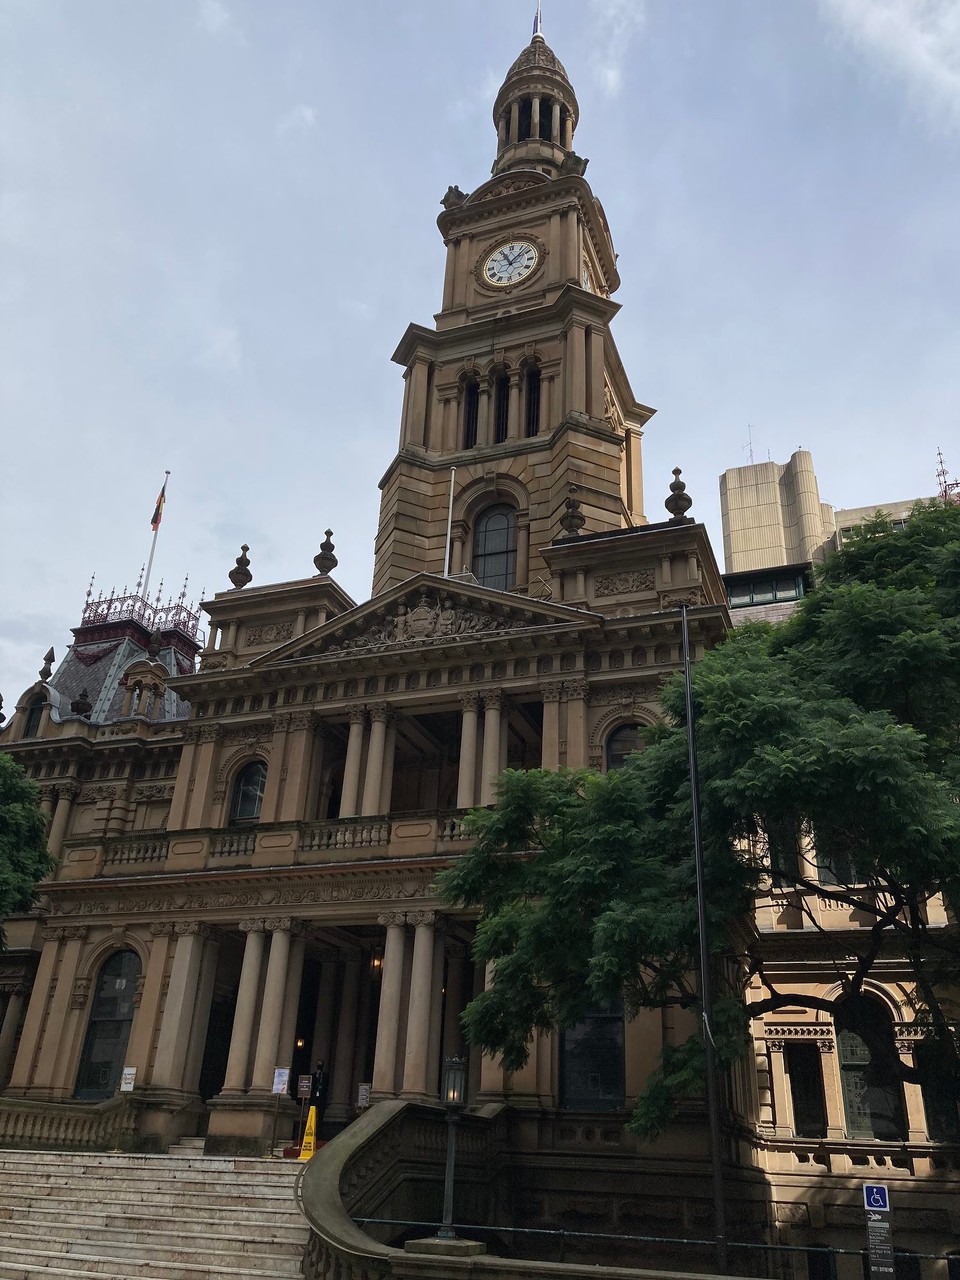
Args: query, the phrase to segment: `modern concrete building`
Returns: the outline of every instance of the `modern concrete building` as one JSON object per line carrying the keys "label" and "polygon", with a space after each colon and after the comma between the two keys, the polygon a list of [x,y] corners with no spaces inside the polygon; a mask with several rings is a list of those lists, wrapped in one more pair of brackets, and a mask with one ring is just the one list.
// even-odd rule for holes
{"label": "modern concrete building", "polygon": [[[725,591],[704,527],[690,518],[681,475],[656,481],[667,501],[644,506],[640,442],[653,412],[635,397],[611,332],[620,280],[607,221],[573,146],[580,108],[564,68],[538,33],[513,64],[496,99],[494,175],[468,194],[450,187],[438,223],[448,256],[435,326],[411,325],[395,354],[405,380],[398,449],[383,478],[372,597],[358,605],[337,585],[330,533],[301,580],[253,585],[245,547],[224,589],[195,611],[181,600],[160,611],[136,594],[88,602],[68,656],[22,695],[0,742],[39,784],[57,864],[32,914],[8,921],[0,979],[6,998],[0,1033],[0,1141],[41,1140],[52,1132],[161,1150],[183,1135],[205,1136],[208,1151],[263,1150],[271,1140],[274,1068],[329,1066],[328,1128],[351,1122],[363,1084],[375,1099],[437,1100],[442,1056],[462,1048],[459,1013],[488,976],[470,957],[474,918],[437,901],[433,878],[464,849],[464,810],[492,802],[502,768],[615,767],[658,714],[660,682],[680,669],[680,605],[688,606],[697,658],[731,625]],[[724,1154],[732,1230],[740,1239],[861,1248],[860,1184],[879,1177],[896,1185],[904,1246],[944,1251],[957,1240],[958,1149],[915,1085],[873,1076],[857,1031],[798,1009],[757,1025],[752,1052],[726,1084]],[[638,1145],[623,1123],[662,1046],[687,1039],[691,1019],[668,1009],[629,1019],[610,1007],[560,1035],[537,1035],[525,1070],[509,1076],[494,1059],[470,1051],[469,1103],[507,1103],[516,1223],[701,1236],[710,1213],[707,1130],[697,1098],[655,1144]],[[775,538],[749,526],[750,491],[727,472],[725,538],[738,567],[809,563],[833,536],[806,453],[782,468],[766,463],[751,502],[769,513]],[[839,990],[830,953],[772,886],[757,905],[756,928],[785,973],[818,993]],[[904,1062],[920,1040],[896,955],[870,998]],[[810,903],[824,932],[856,931],[860,922],[825,898]],[[859,1258],[841,1259],[842,1280],[859,1275]],[[285,1099],[280,1130],[290,1132],[296,1107]]]}

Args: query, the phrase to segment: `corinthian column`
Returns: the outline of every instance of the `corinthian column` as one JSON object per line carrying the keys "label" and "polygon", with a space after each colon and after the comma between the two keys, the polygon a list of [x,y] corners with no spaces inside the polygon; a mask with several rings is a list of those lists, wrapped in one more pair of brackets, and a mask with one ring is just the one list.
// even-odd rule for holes
{"label": "corinthian column", "polygon": [[195,1006],[204,942],[210,935],[210,928],[198,922],[177,922],[174,929],[177,940],[161,1025],[151,1083],[156,1087],[176,1090],[182,1088],[185,1064]]}
{"label": "corinthian column", "polygon": [[393,1097],[396,1093],[396,1063],[399,1034],[399,1019],[403,979],[404,951],[404,928],[407,917],[402,913],[389,913],[378,917],[378,921],[386,930],[373,1076],[373,1092],[380,1098]]}
{"label": "corinthian column", "polygon": [[271,932],[271,942],[261,1008],[261,1014],[251,1089],[266,1092],[271,1090],[277,1059],[280,1031],[289,964],[291,935],[294,930],[299,930],[299,924],[287,918],[266,921],[266,928]]}
{"label": "corinthian column", "polygon": [[56,858],[61,854],[63,840],[66,833],[73,801],[79,793],[79,784],[71,782],[65,782],[58,787],[58,797],[47,841],[50,854]]}
{"label": "corinthian column", "polygon": [[541,685],[541,692],[543,700],[543,709],[541,763],[543,769],[556,771],[559,767],[559,705],[562,689],[561,683]]}
{"label": "corinthian column", "polygon": [[432,981],[434,962],[434,928],[437,914],[430,911],[408,914],[408,923],[415,926],[415,933],[410,988],[406,1043],[401,1097],[423,1100],[427,1092],[428,1058],[432,1001]]}
{"label": "corinthian column", "polygon": [[264,920],[245,920],[240,923],[240,928],[246,935],[244,953],[227,1064],[222,1093],[243,1093],[247,1084],[247,1067],[255,1015],[264,941]]}
{"label": "corinthian column", "polygon": [[457,804],[458,808],[471,808],[475,802],[475,786],[479,698],[475,693],[461,695],[462,719]]}
{"label": "corinthian column", "polygon": [[502,696],[501,691],[492,691],[483,695],[484,709],[484,731],[481,776],[481,786],[480,805],[494,804],[496,797],[496,780],[501,768],[500,755],[500,723]]}
{"label": "corinthian column", "polygon": [[357,815],[357,807],[364,729],[365,709],[361,707],[353,707],[349,713],[350,727],[345,764],[339,816],[343,818]]}
{"label": "corinthian column", "polygon": [[372,816],[380,813],[380,806],[386,739],[386,732],[389,714],[386,704],[376,704],[369,708],[371,726],[361,808],[361,816]]}

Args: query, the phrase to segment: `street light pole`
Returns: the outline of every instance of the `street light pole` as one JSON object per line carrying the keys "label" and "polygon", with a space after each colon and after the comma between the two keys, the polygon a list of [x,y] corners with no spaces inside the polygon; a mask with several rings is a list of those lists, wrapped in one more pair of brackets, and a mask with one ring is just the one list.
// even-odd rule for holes
{"label": "street light pole", "polygon": [[705,876],[700,813],[700,801],[691,674],[691,660],[687,605],[680,604],[688,752],[697,896],[702,1024],[706,1063],[706,1091],[710,1133],[716,1252],[718,1268],[722,1274],[727,1268],[727,1247],[722,1175],[722,1156],[715,1051],[712,1029],[712,1001],[709,945],[707,932]]}
{"label": "street light pole", "polygon": [[456,1130],[465,1101],[466,1083],[466,1060],[458,1058],[445,1058],[444,1063],[443,1091],[448,1123],[442,1221],[437,1238],[446,1241],[458,1239],[452,1227],[454,1210],[454,1188],[456,1153]]}

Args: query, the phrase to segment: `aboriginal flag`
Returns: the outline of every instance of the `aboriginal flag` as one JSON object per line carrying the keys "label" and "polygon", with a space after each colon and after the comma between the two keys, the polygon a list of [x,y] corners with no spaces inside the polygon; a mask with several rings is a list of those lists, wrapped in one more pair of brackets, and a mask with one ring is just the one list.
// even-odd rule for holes
{"label": "aboriginal flag", "polygon": [[153,532],[157,531],[160,525],[162,517],[165,501],[165,497],[166,479],[157,498],[154,511],[151,520],[151,528]]}

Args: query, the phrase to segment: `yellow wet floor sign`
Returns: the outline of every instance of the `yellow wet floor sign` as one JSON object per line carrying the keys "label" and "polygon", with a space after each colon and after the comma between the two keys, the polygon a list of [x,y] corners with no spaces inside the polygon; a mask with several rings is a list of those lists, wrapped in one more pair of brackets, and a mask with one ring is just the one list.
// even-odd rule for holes
{"label": "yellow wet floor sign", "polygon": [[299,1156],[299,1160],[307,1160],[313,1157],[316,1151],[316,1128],[317,1118],[315,1106],[310,1106],[306,1126]]}

